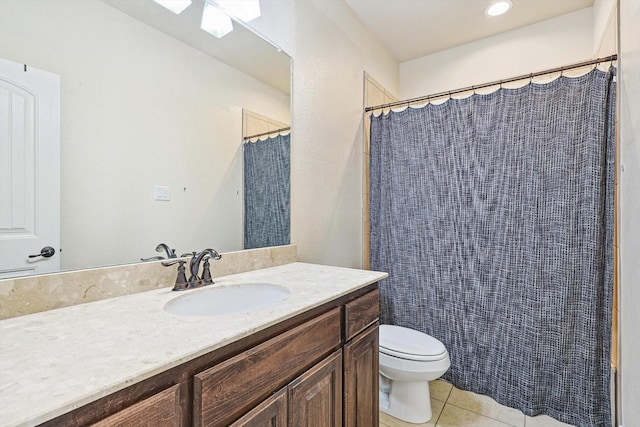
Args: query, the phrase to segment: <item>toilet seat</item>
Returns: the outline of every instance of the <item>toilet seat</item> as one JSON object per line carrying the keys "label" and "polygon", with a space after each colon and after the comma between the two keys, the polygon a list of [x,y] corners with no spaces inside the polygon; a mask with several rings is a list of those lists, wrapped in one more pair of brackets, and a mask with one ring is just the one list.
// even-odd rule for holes
{"label": "toilet seat", "polygon": [[400,326],[390,325],[381,325],[379,331],[379,348],[380,352],[389,356],[410,360],[419,361],[434,361],[446,358],[448,355],[444,344],[435,338],[421,332]]}

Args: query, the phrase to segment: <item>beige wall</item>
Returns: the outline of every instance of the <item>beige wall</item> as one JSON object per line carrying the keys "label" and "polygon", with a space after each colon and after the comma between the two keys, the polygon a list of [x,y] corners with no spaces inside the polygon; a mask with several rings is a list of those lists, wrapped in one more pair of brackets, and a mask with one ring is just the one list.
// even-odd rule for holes
{"label": "beige wall", "polygon": [[[370,212],[369,208],[370,194],[370,190],[369,186],[370,180],[370,119],[371,113],[365,113],[364,118],[364,130],[363,151],[364,155],[363,162],[363,210],[362,214],[363,218],[363,246],[362,267],[366,269],[370,269]],[[367,73],[364,74],[364,107],[374,107],[393,102],[398,101],[397,97]]]}
{"label": "beige wall", "polygon": [[622,423],[625,427],[640,425],[640,407],[637,400],[640,395],[640,243],[640,231],[640,0],[620,0],[620,41],[619,108],[619,218],[619,240],[620,262],[619,269],[620,291],[620,363],[622,394]]}
{"label": "beige wall", "polygon": [[280,46],[293,57],[294,65],[292,111],[291,171],[292,243],[298,244],[298,260],[359,268],[362,264],[362,210],[363,70],[367,71],[392,92],[397,92],[397,64],[383,47],[359,21],[344,2],[320,0],[262,0],[262,17],[250,23],[252,27]]}
{"label": "beige wall", "polygon": [[[281,129],[289,128],[291,124],[278,121],[266,116],[247,109],[243,109],[242,122],[242,127],[243,129],[242,134],[243,138],[250,138],[254,142],[260,139],[264,140],[269,136],[275,136],[275,134],[271,135],[262,135],[268,132],[274,132]],[[253,138],[256,135],[260,135],[262,136]]]}
{"label": "beige wall", "polygon": [[[62,90],[61,148],[62,152],[61,209],[62,270],[98,265],[134,262],[138,257],[157,255],[153,250],[158,242],[165,241],[181,253],[212,246],[223,252],[242,249],[242,107],[269,114],[276,119],[289,122],[289,96],[227,66],[96,0],[36,1],[30,0],[0,0],[0,56],[61,75]],[[154,185],[170,186],[172,198],[170,202],[153,201]],[[181,228],[167,225],[181,223]]]}
{"label": "beige wall", "polygon": [[579,62],[592,57],[593,49],[593,8],[587,8],[552,19],[500,34],[400,64],[400,99],[407,99],[484,83]]}

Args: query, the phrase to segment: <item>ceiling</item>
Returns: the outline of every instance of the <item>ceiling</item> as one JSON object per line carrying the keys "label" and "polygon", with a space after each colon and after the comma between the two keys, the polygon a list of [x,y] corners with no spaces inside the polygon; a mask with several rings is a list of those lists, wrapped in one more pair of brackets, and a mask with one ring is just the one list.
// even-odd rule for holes
{"label": "ceiling", "polygon": [[[278,49],[249,30],[238,22],[234,22],[234,31],[219,39],[214,37],[200,29],[200,22],[204,5],[204,0],[193,0],[192,5],[178,15],[171,12],[150,0],[102,0],[103,2],[148,25],[206,54],[287,94],[290,94],[290,83],[291,67],[290,58]],[[260,68],[255,66],[261,64]]]}
{"label": "ceiling", "polygon": [[490,17],[483,13],[492,0],[345,0],[364,24],[375,33],[399,62],[407,61],[507,31],[515,29],[591,6],[595,0],[512,0],[514,6],[507,14],[497,17]]}

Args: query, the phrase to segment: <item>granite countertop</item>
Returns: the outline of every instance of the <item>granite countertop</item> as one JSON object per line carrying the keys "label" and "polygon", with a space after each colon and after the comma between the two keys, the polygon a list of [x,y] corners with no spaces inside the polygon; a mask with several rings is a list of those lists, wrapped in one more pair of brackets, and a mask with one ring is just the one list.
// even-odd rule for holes
{"label": "granite countertop", "polygon": [[171,287],[43,312],[0,321],[0,426],[27,426],[39,424],[119,390],[315,307],[387,277],[386,273],[302,263],[290,264],[217,278],[215,286],[243,283],[270,283],[287,287],[292,291],[288,299],[271,306],[248,313],[201,317],[175,316],[164,311],[163,306],[171,299],[199,289],[177,293],[171,291]]}

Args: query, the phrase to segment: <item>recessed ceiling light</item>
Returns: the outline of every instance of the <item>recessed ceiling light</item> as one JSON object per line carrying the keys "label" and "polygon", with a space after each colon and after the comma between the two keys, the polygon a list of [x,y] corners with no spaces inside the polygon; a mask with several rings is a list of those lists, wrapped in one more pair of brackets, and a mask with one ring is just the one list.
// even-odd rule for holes
{"label": "recessed ceiling light", "polygon": [[498,1],[491,3],[485,12],[489,16],[497,16],[501,15],[505,13],[513,7],[512,1],[508,0],[501,0],[503,1]]}

